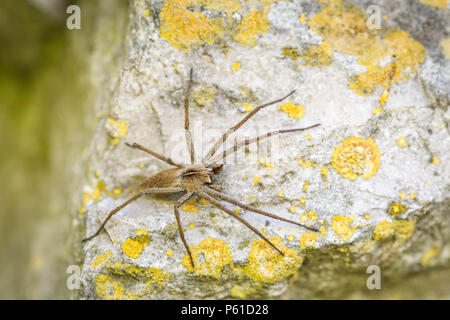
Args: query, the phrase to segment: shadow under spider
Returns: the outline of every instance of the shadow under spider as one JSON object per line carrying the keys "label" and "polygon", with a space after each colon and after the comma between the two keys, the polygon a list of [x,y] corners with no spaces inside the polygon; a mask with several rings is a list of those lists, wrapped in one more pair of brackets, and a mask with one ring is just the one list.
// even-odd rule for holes
{"label": "shadow under spider", "polygon": [[191,252],[185,238],[179,215],[179,207],[194,194],[204,198],[221,210],[242,223],[274,248],[279,254],[284,255],[282,251],[278,248],[259,231],[240,216],[224,206],[220,201],[221,200],[237,206],[245,210],[251,211],[268,217],[303,227],[313,231],[319,231],[317,228],[286,219],[256,208],[251,207],[236,200],[221,192],[220,186],[212,184],[211,178],[221,170],[223,165],[217,162],[235,152],[241,147],[279,134],[303,131],[321,125],[317,124],[307,127],[274,131],[245,141],[225,150],[213,159],[213,157],[229,136],[236,131],[255,114],[260,110],[266,107],[282,101],[293,94],[295,90],[281,98],[257,107],[238,123],[226,131],[203,158],[200,163],[195,163],[195,152],[191,133],[189,127],[189,100],[192,84],[193,72],[191,68],[184,101],[185,117],[185,132],[187,145],[189,152],[191,164],[187,166],[176,163],[171,159],[155,152],[137,143],[125,144],[130,147],[144,151],[176,168],[164,170],[146,179],[140,186],[140,191],[111,211],[94,234],[82,240],[84,242],[90,240],[98,235],[112,216],[130,203],[147,194],[167,194],[185,192],[176,202],[174,206],[174,212],[180,236],[188,254],[193,268],[195,267]]}

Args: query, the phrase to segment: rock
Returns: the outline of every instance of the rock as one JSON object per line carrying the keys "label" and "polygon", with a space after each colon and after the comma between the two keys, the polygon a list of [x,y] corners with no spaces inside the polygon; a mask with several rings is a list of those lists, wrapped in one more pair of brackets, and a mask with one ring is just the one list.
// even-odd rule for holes
{"label": "rock", "polygon": [[[310,131],[270,138],[270,154],[265,143],[229,157],[218,179],[224,193],[240,201],[281,216],[318,227],[321,232],[315,232],[242,210],[239,214],[273,241],[286,255],[280,256],[246,227],[197,196],[179,210],[186,237],[199,267],[193,270],[177,231],[173,206],[179,195],[144,197],[132,203],[113,216],[99,236],[84,244],[83,289],[78,297],[88,299],[315,298],[374,297],[377,290],[369,290],[366,286],[371,270],[380,270],[383,285],[397,289],[383,292],[383,297],[417,297],[403,290],[422,272],[449,268],[449,188],[448,78],[449,62],[436,47],[448,33],[448,8],[432,8],[420,2],[399,1],[397,9],[388,1],[381,2],[381,29],[367,29],[367,1],[255,1],[245,5],[232,1],[223,3],[169,0],[163,1],[134,1],[130,3],[128,28],[115,61],[121,61],[108,81],[97,81],[100,93],[97,109],[103,111],[88,150],[90,171],[85,183],[84,202],[86,226],[79,238],[92,234],[111,210],[131,196],[142,179],[167,168],[167,164],[141,151],[128,148],[124,142],[139,143],[178,162],[187,163],[189,158],[185,141],[183,101],[190,67],[195,71],[190,104],[190,118],[198,161],[224,131],[242,119],[254,106],[282,97],[295,88],[296,93],[285,101],[263,109],[238,131],[240,140],[274,130],[322,124]],[[430,23],[431,37],[423,34],[427,30],[406,19],[409,11]],[[96,36],[100,46],[107,46],[108,27],[100,25]],[[107,66],[108,60],[94,52],[91,65]],[[424,280],[415,280],[431,295],[434,289]],[[400,277],[406,284],[399,289],[392,284]],[[445,290],[438,298],[449,298]],[[109,27],[107,15],[102,22]]]}

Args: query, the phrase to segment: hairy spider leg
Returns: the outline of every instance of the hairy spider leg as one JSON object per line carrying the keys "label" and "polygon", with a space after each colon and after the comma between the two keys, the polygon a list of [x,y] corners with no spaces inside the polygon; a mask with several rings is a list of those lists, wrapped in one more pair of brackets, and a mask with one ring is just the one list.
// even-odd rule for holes
{"label": "hairy spider leg", "polygon": [[244,225],[255,233],[265,241],[271,246],[279,253],[284,256],[284,253],[279,249],[269,240],[260,232],[254,227],[252,226],[246,221],[238,215],[228,209],[224,206],[218,201],[214,198],[205,192],[200,190],[196,192],[209,201],[214,205],[223,211],[239,221],[244,224]]}
{"label": "hairy spider leg", "polygon": [[293,224],[310,230],[318,232],[319,231],[317,228],[302,224],[296,222],[288,219],[283,218],[262,210],[248,206],[222,193],[212,189],[206,186],[203,190],[211,196],[216,197],[222,200],[232,204],[240,207],[243,209],[257,213],[275,219]]}
{"label": "hairy spider leg", "polygon": [[186,141],[190,156],[191,164],[195,164],[195,153],[193,141],[192,136],[190,129],[189,116],[189,99],[192,85],[193,77],[193,69],[191,68],[190,70],[189,79],[185,95],[184,103],[185,113],[185,131]]}
{"label": "hairy spider leg", "polygon": [[136,143],[131,144],[126,142],[125,143],[126,145],[134,149],[138,149],[145,152],[150,154],[159,159],[169,164],[170,165],[180,168],[183,168],[183,166],[174,162],[174,161],[169,158],[155,152],[143,146]]}
{"label": "hairy spider leg", "polygon": [[191,263],[193,268],[195,268],[194,260],[193,260],[191,252],[187,243],[184,236],[184,232],[181,223],[178,208],[186,201],[192,196],[193,192],[191,191],[179,198],[174,206],[174,212],[176,219],[180,236],[181,239],[183,243],[190,258]]}
{"label": "hairy spider leg", "polygon": [[281,98],[262,105],[258,106],[252,111],[243,119],[237,124],[231,128],[226,131],[218,141],[214,144],[210,150],[203,159],[202,161],[205,162],[210,159],[225,142],[228,137],[229,136],[236,131],[255,114],[260,110],[266,107],[282,101],[291,95],[296,91],[294,90],[285,96]]}
{"label": "hairy spider leg", "polygon": [[154,194],[158,193],[162,194],[169,193],[174,193],[184,191],[184,189],[182,188],[150,188],[145,190],[144,190],[137,193],[127,200],[120,205],[115,208],[110,212],[96,232],[93,235],[82,240],[82,242],[85,242],[90,240],[95,237],[101,232],[108,221],[113,215],[125,207],[132,202],[144,195],[153,193]]}
{"label": "hairy spider leg", "polygon": [[300,131],[304,131],[308,129],[311,129],[315,127],[320,126],[320,124],[316,124],[314,125],[302,128],[286,129],[273,131],[256,137],[255,138],[247,139],[242,142],[242,141],[236,145],[236,143],[234,146],[224,150],[222,154],[217,156],[211,160],[209,164],[207,165],[209,166],[216,163],[221,159],[225,159],[228,155],[232,154],[237,151],[240,147],[244,145],[246,146],[252,143],[257,142],[266,138],[267,138],[278,135],[279,134],[296,132]]}

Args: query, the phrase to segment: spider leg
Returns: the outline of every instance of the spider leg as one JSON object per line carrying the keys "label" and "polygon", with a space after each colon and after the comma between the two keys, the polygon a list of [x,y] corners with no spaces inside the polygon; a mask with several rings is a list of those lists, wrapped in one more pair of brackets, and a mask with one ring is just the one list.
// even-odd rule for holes
{"label": "spider leg", "polygon": [[187,243],[184,236],[184,232],[181,223],[178,208],[187,200],[192,196],[193,192],[189,192],[179,198],[174,206],[174,211],[177,223],[180,236],[181,239],[183,243],[190,258],[191,263],[193,268],[195,268],[194,261],[191,252]]}
{"label": "spider leg", "polygon": [[238,215],[231,211],[224,206],[214,198],[205,192],[200,190],[196,192],[200,195],[209,201],[214,205],[223,211],[239,221],[244,224],[244,225],[255,233],[265,241],[271,246],[279,253],[284,256],[284,253],[279,249],[269,240],[260,232],[254,227],[252,226],[246,221]]}
{"label": "spider leg", "polygon": [[320,125],[321,124],[316,124],[314,125],[302,128],[287,129],[274,131],[261,135],[251,139],[247,139],[225,150],[222,154],[217,156],[211,160],[210,164],[208,165],[211,165],[215,163],[221,159],[219,158],[225,159],[228,155],[232,154],[238,150],[238,148],[242,147],[243,145],[247,145],[251,143],[258,142],[266,138],[280,134],[284,133],[288,133],[302,131],[316,127]]}
{"label": "spider leg", "polygon": [[101,225],[93,235],[82,240],[82,242],[85,242],[90,240],[98,235],[104,228],[104,227],[110,218],[116,213],[125,207],[132,202],[136,200],[142,196],[146,194],[157,193],[171,193],[180,192],[184,190],[185,189],[179,188],[150,188],[139,192],[135,194],[130,198],[112,210],[105,219]]}
{"label": "spider leg", "polygon": [[298,223],[294,221],[280,217],[275,215],[256,208],[251,207],[240,202],[226,195],[221,192],[214,190],[207,186],[204,190],[207,193],[211,196],[216,197],[222,200],[240,207],[246,210],[254,212],[275,219],[293,224],[303,227],[310,230],[318,232],[319,231],[317,228]]}
{"label": "spider leg", "polygon": [[231,128],[226,131],[222,136],[213,146],[207,154],[203,159],[203,162],[205,162],[211,158],[216,152],[225,142],[228,136],[235,132],[236,131],[255,114],[260,110],[266,107],[271,105],[282,101],[291,95],[296,91],[294,90],[282,98],[281,98],[265,104],[258,106],[252,111],[243,119],[237,124]]}
{"label": "spider leg", "polygon": [[185,127],[186,141],[190,156],[191,164],[194,164],[195,158],[194,143],[193,145],[192,135],[190,131],[189,118],[189,98],[192,85],[193,74],[193,70],[192,68],[190,69],[189,80],[188,85],[186,90],[184,102],[185,114]]}
{"label": "spider leg", "polygon": [[150,154],[159,159],[169,164],[170,165],[180,168],[184,167],[183,166],[174,162],[169,158],[148,149],[136,143],[131,144],[126,142],[125,143],[126,145],[134,149],[138,149]]}
{"label": "spider leg", "polygon": [[220,185],[216,184],[212,184],[208,185],[208,188],[213,189],[216,191],[221,192],[222,192],[222,189]]}

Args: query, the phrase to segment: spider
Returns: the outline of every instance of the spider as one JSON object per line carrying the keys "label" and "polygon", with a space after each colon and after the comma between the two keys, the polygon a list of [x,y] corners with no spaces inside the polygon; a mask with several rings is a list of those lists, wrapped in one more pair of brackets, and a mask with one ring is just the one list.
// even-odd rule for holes
{"label": "spider", "polygon": [[185,118],[185,131],[186,141],[190,157],[190,165],[182,165],[137,143],[124,143],[130,147],[144,151],[176,168],[164,170],[148,178],[141,184],[137,193],[111,211],[94,234],[82,240],[84,242],[96,237],[104,228],[109,219],[116,213],[132,202],[145,195],[152,194],[165,194],[185,192],[176,202],[174,206],[174,212],[180,236],[188,254],[193,268],[195,267],[190,249],[185,239],[183,229],[180,221],[179,208],[194,194],[204,198],[221,210],[242,223],[265,241],[280,254],[284,256],[283,252],[278,248],[259,231],[240,216],[224,206],[219,200],[235,205],[245,210],[251,211],[268,217],[289,223],[318,232],[317,228],[299,223],[244,204],[224,194],[219,185],[212,183],[212,178],[222,170],[223,164],[218,163],[220,159],[224,160],[229,155],[237,151],[239,147],[279,134],[302,131],[321,125],[317,124],[308,127],[273,131],[251,139],[246,139],[244,143],[239,143],[230,148],[226,149],[219,156],[213,157],[230,135],[236,131],[256,113],[266,107],[282,101],[293,94],[295,90],[281,98],[257,107],[238,123],[226,131],[203,158],[201,162],[195,163],[195,152],[191,133],[189,127],[189,98],[192,85],[193,71],[191,67],[184,100]]}

